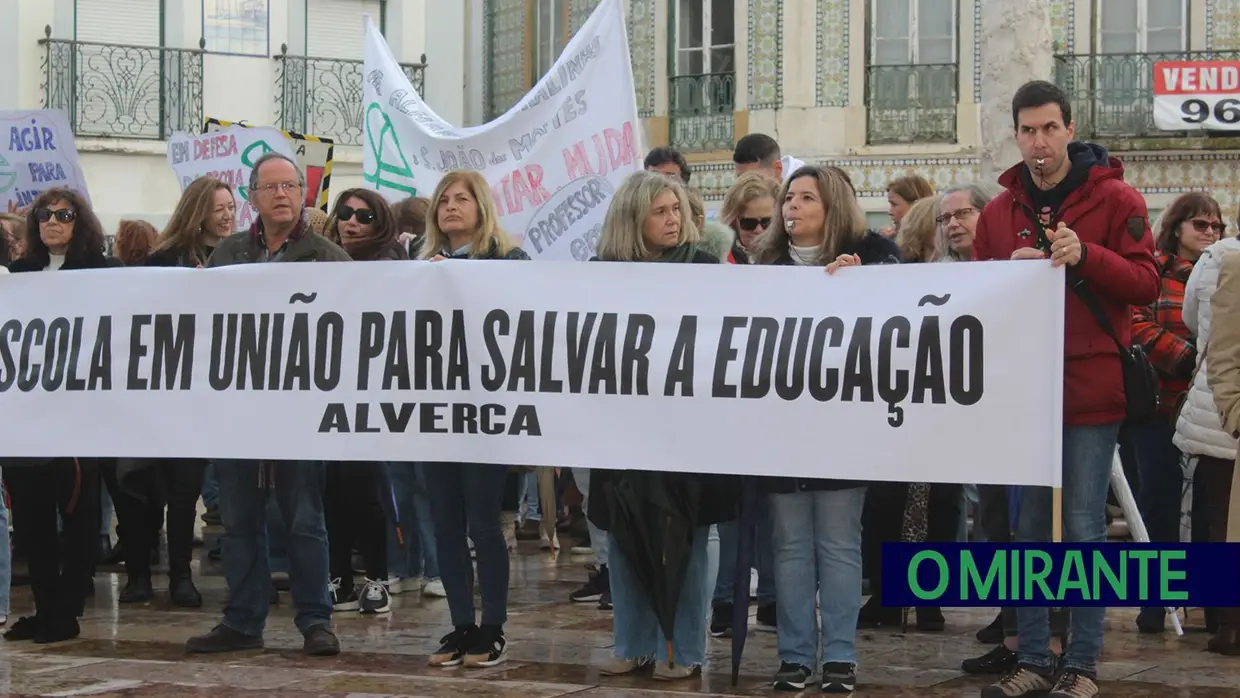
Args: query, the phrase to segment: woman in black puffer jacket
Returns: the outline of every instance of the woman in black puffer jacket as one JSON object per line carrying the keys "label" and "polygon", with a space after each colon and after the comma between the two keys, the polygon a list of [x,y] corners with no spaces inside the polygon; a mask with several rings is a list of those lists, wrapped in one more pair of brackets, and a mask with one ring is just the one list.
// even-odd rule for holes
{"label": "woman in black puffer jacket", "polygon": [[[9,488],[16,545],[26,554],[36,614],[19,619],[3,636],[10,641],[32,640],[41,644],[75,639],[81,631],[77,619],[82,615],[99,548],[100,512],[100,466],[107,466],[112,459],[82,458],[67,452],[51,458],[8,459],[3,470]],[[31,205],[26,224],[26,253],[8,267],[11,273],[81,270],[120,267],[119,261],[105,256],[103,230],[89,203],[77,192],[58,188],[42,192]],[[57,514],[62,520],[62,531],[57,535]],[[62,442],[71,450],[72,438]]]}

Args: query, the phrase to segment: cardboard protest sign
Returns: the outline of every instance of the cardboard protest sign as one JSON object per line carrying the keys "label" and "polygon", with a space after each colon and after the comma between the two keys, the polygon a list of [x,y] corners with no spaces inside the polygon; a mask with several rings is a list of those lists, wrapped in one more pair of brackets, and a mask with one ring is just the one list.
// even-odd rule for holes
{"label": "cardboard protest sign", "polygon": [[364,110],[363,175],[368,186],[393,201],[416,195],[428,196],[446,171],[466,168],[481,172],[493,190],[502,226],[536,260],[586,260],[593,255],[611,195],[627,175],[642,168],[643,150],[621,0],[602,0],[584,26],[574,36],[555,64],[529,94],[504,115],[485,125],[468,128],[454,128],[433,112],[419,97],[376,27],[367,20],[364,72]]}
{"label": "cardboard protest sign", "polygon": [[176,174],[183,190],[198,177],[207,176],[216,178],[233,188],[237,206],[237,225],[240,230],[249,229],[256,216],[248,191],[251,171],[255,162],[266,152],[277,152],[295,160],[293,150],[280,131],[270,128],[250,128],[235,126],[204,134],[194,135],[177,132],[168,141],[168,162]]}
{"label": "cardboard protest sign", "polygon": [[73,133],[64,112],[60,110],[31,110],[27,111],[0,111],[0,138],[4,139],[0,151],[0,201],[6,210],[11,203],[21,208],[30,205],[40,192],[61,186],[79,192],[89,200],[85,177],[80,165]]}
{"label": "cardboard protest sign", "polygon": [[[330,204],[329,199],[330,180],[334,158],[334,141],[329,138],[306,135],[291,131],[281,130],[281,132],[290,143],[297,160],[305,175],[307,183],[305,205],[309,208],[318,207],[326,212]],[[249,128],[251,125],[240,122],[232,122],[208,118],[203,132],[213,132],[236,126]]]}

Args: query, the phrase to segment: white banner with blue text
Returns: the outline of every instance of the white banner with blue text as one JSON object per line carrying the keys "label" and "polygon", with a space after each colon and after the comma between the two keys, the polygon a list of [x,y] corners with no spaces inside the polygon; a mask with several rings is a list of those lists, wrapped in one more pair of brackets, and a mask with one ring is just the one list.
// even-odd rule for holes
{"label": "white banner with blue text", "polygon": [[878,480],[1059,486],[1061,454],[1064,273],[1040,261],[846,268],[831,276],[818,268],[554,262],[538,264],[454,261],[250,265],[207,270],[143,268],[0,276],[0,422],[21,438],[0,439],[0,457],[92,456],[471,462]]}

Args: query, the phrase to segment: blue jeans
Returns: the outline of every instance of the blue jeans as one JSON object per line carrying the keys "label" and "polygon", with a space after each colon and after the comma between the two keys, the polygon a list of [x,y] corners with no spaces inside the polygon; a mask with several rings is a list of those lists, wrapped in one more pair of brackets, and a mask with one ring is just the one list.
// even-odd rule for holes
{"label": "blue jeans", "polygon": [[393,489],[402,525],[403,546],[397,539],[394,528],[388,535],[389,567],[391,574],[404,579],[424,578],[429,581],[440,579],[433,522],[425,488],[425,473],[421,464],[404,462],[393,462],[388,464]]}
{"label": "blue jeans", "polygon": [[[1106,523],[1106,503],[1119,428],[1117,424],[1094,426],[1063,426],[1063,487],[1062,492],[1063,542],[1105,542],[1107,538]],[[1095,676],[1097,663],[1102,647],[1106,609],[1102,607],[1072,608],[1070,615],[1069,638],[1063,661],[1064,669]],[[1050,632],[1048,608],[1020,606],[1016,610],[1019,640],[1018,656],[1021,662],[1042,670],[1050,670],[1054,662],[1049,648]],[[1024,487],[1016,535],[1017,542],[1050,542],[1052,535],[1052,489],[1043,487]]]}
{"label": "blue jeans", "polygon": [[220,511],[224,532],[221,538],[222,560],[229,592],[222,625],[247,635],[262,636],[270,607],[271,573],[268,527],[269,503],[275,502],[288,538],[287,550],[291,593],[296,609],[295,624],[303,634],[318,626],[330,626],[332,610],[328,595],[329,555],[323,507],[325,467],[321,462],[289,461],[263,462],[275,475],[264,486],[260,486],[259,461],[217,461],[216,474],[220,487]]}
{"label": "blue jeans", "polygon": [[507,466],[469,463],[425,463],[426,482],[433,516],[441,578],[448,600],[452,622],[455,627],[475,625],[473,567],[466,536],[473,540],[482,600],[482,625],[502,625],[506,622],[509,575],[509,560],[502,522],[502,508],[508,472]]}
{"label": "blue jeans", "polygon": [[1157,418],[1148,423],[1130,426],[1129,432],[1134,448],[1138,473],[1137,496],[1138,508],[1152,542],[1178,542],[1180,537],[1180,515],[1183,480],[1183,471],[1180,465],[1181,453],[1172,442],[1175,429],[1171,422],[1163,418]]}
{"label": "blue jeans", "polygon": [[216,509],[218,505],[219,483],[215,473],[215,463],[212,461],[208,463],[204,473],[202,492],[202,498],[205,508],[209,510]]}
{"label": "blue jeans", "polygon": [[[816,657],[820,641],[822,649],[821,663],[834,662],[857,664],[855,643],[862,588],[861,519],[865,501],[865,487],[843,490],[803,492],[772,495],[770,500],[773,522],[774,560],[776,578],[778,655],[780,660],[812,668],[819,666]],[[818,618],[815,614],[816,597],[818,602]]]}
{"label": "blue jeans", "polygon": [[1,479],[0,482],[0,615],[8,615],[10,611],[11,593],[11,550],[8,520],[8,509],[4,500],[4,492]]}
{"label": "blue jeans", "polygon": [[[653,658],[662,662],[668,662],[666,638],[647,596],[640,586],[621,550],[608,533],[610,556],[610,585],[614,609],[614,657],[628,660]],[[695,528],[692,549],[683,585],[680,591],[674,624],[672,661],[678,666],[702,666],[706,659],[706,629],[709,612],[711,583],[708,558],[709,526]]]}
{"label": "blue jeans", "polygon": [[537,522],[541,520],[539,492],[538,472],[534,470],[520,472],[518,517],[524,520]]}
{"label": "blue jeans", "polygon": [[[601,567],[609,565],[609,536],[594,525],[587,516],[587,522],[590,538],[590,542],[596,564]],[[586,468],[573,468],[572,471],[575,484],[582,495],[582,512],[588,514],[589,504],[590,470]]]}
{"label": "blue jeans", "polygon": [[[754,562],[758,571],[758,600],[760,605],[776,602],[774,571],[774,556],[772,548],[773,525],[770,514],[769,498],[760,496],[757,515],[758,519],[754,556]],[[733,603],[739,536],[737,521],[718,523],[719,555],[718,576],[714,587],[713,604],[729,604]]]}

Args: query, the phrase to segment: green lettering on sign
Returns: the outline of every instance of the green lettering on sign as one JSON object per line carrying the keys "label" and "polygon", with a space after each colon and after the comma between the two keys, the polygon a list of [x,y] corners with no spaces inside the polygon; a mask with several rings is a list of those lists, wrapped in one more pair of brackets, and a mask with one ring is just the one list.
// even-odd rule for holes
{"label": "green lettering on sign", "polygon": [[17,177],[16,172],[8,169],[12,166],[2,155],[0,158],[0,174],[0,193],[5,193],[14,188],[17,182]]}
{"label": "green lettering on sign", "polygon": [[[367,107],[364,121],[368,145],[374,158],[375,168],[373,172],[363,171],[364,180],[381,193],[384,186],[414,197],[417,193],[416,187],[399,180],[414,181],[414,175],[403,152],[390,119],[377,102],[372,102]],[[395,148],[395,157],[399,159],[399,167],[388,162],[384,158],[388,141],[384,137],[390,137],[390,144]],[[377,140],[371,125],[370,117],[373,112],[377,112],[382,121],[382,125],[379,130]],[[395,178],[384,177],[388,174]]]}
{"label": "green lettering on sign", "polygon": [[[263,140],[259,140],[247,147],[242,153],[240,158],[244,167],[252,169],[256,161],[263,155],[274,150]],[[245,201],[250,202],[249,193],[249,188],[247,184],[237,186],[238,193]],[[255,154],[256,149],[259,151]]]}

